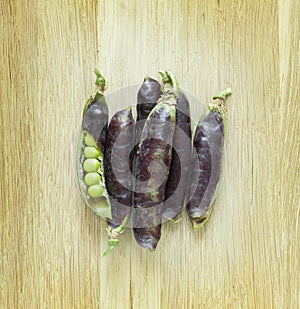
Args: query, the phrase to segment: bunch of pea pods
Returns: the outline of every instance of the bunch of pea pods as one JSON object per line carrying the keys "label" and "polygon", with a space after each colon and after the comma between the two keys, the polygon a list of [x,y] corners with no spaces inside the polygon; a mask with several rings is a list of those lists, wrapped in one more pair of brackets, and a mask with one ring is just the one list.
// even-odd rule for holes
{"label": "bunch of pea pods", "polygon": [[161,237],[162,222],[180,222],[182,210],[186,209],[194,230],[198,230],[206,224],[210,217],[218,188],[220,178],[224,139],[225,111],[225,99],[232,91],[228,89],[214,96],[197,124],[192,138],[190,107],[187,97],[179,87],[177,80],[171,71],[160,71],[161,82],[146,76],[137,94],[136,119],[133,118],[132,105],[117,112],[108,120],[108,108],[104,93],[107,87],[106,80],[96,68],[96,92],[88,98],[83,110],[81,130],[78,141],[77,164],[77,176],[81,194],[86,204],[107,222],[108,248],[102,256],[107,256],[119,244],[120,236],[129,224],[132,228],[134,236],[140,246],[154,252]]}

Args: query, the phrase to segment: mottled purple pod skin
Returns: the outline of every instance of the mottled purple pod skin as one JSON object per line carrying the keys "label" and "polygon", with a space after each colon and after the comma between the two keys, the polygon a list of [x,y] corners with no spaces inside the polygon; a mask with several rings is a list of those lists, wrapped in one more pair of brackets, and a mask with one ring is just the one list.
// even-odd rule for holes
{"label": "mottled purple pod skin", "polygon": [[106,138],[106,134],[108,122],[108,109],[105,98],[102,94],[96,93],[95,97],[91,100],[86,108],[85,112],[83,116],[82,126],[82,130],[89,132],[90,136],[91,134],[97,143],[98,148],[104,153],[105,149]]}
{"label": "mottled purple pod skin", "polygon": [[[167,180],[168,172],[171,162],[173,132],[172,123],[175,125],[175,108],[165,104],[158,104],[153,110],[146,122],[141,138],[141,144],[139,145],[135,163],[135,171],[136,183],[134,195],[134,205],[138,210],[133,218],[134,230],[135,237],[139,245],[150,250],[155,250],[161,234],[162,210],[162,202],[164,201],[165,187]],[[151,174],[148,167],[155,162],[154,166],[152,165]]]}
{"label": "mottled purple pod skin", "polygon": [[145,77],[143,83],[139,89],[137,97],[137,104],[136,108],[137,114],[137,120],[135,132],[135,147],[133,151],[132,158],[134,158],[137,148],[138,144],[139,144],[143,128],[146,120],[151,111],[157,103],[162,94],[161,87],[160,83],[156,80],[149,77]]}
{"label": "mottled purple pod skin", "polygon": [[198,230],[208,222],[212,210],[216,192],[220,177],[224,139],[224,124],[225,110],[224,103],[225,97],[231,93],[229,89],[214,97],[214,103],[209,106],[209,110],[203,115],[196,128],[193,145],[193,151],[191,168],[189,194],[188,198],[189,200],[186,209],[195,230]]}
{"label": "mottled purple pod skin", "polygon": [[109,238],[108,249],[102,256],[107,256],[119,243],[118,237],[124,230],[129,219],[132,201],[132,177],[130,169],[130,154],[134,144],[134,120],[132,114],[132,108],[130,107],[118,112],[112,117],[107,130],[107,134],[104,161],[104,172],[106,181],[106,185],[109,195],[112,213],[112,218],[108,220],[108,228],[107,230]]}
{"label": "mottled purple pod skin", "polygon": [[191,157],[191,124],[189,103],[183,92],[179,92],[176,109],[176,126],[173,141],[172,160],[165,193],[165,202],[163,216],[168,219],[174,222],[178,221],[180,219],[180,215],[184,205],[185,194],[187,185],[187,179]]}
{"label": "mottled purple pod skin", "polygon": [[[137,121],[146,120],[151,111],[156,104],[162,93],[160,83],[154,79],[153,79],[149,77],[145,77],[143,83],[138,92],[137,99]],[[142,131],[142,126],[141,128],[139,127],[140,132],[139,137]]]}
{"label": "mottled purple pod skin", "polygon": [[165,194],[165,188],[171,163],[172,153],[172,146],[176,117],[177,83],[172,75],[172,81],[166,82],[164,92],[161,98],[151,112],[148,117],[143,128],[140,141],[136,155],[134,172],[136,179],[134,193],[134,205],[135,209],[133,216],[134,235],[138,244],[144,248],[153,251],[156,247],[161,235],[162,211]]}
{"label": "mottled purple pod skin", "polygon": [[[130,107],[116,113],[111,120],[107,132],[106,146],[104,160],[104,165],[106,185],[110,197],[112,208],[112,220],[109,221],[109,225],[113,228],[121,226],[123,222],[129,215],[132,202],[132,179],[129,167],[129,160],[134,141],[134,121],[131,107]],[[122,205],[127,207],[118,207],[118,203]]]}

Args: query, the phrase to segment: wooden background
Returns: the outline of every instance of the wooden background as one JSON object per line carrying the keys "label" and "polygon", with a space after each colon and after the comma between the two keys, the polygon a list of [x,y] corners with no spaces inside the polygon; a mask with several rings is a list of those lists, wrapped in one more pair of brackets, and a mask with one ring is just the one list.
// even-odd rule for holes
{"label": "wooden background", "polygon": [[[300,308],[299,188],[300,160],[300,113],[299,109],[300,63],[299,29],[300,7],[298,0],[264,0],[142,1],[138,0],[82,1],[69,0],[61,1],[1,1],[0,25],[1,103],[0,125],[1,195],[0,308],[241,308]],[[194,233],[185,214],[180,224],[163,226],[163,235],[156,253],[149,253],[137,246],[130,230],[126,230],[119,248],[108,258],[100,261],[100,256],[106,248],[105,224],[83,204],[76,186],[73,168],[74,141],[80,123],[83,104],[94,88],[93,67],[99,68],[110,82],[108,94],[125,86],[139,84],[146,74],[157,77],[157,70],[169,68],[175,73],[183,88],[205,103],[218,91],[230,86],[234,93],[228,101],[228,120],[223,185],[210,223],[200,232]],[[192,105],[193,120],[199,118],[199,107]],[[111,113],[124,106],[121,101],[110,106]]]}

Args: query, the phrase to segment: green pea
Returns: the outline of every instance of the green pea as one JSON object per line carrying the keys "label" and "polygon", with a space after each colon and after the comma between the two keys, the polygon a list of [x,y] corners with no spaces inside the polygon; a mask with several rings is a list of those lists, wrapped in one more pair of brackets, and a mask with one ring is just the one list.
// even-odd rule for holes
{"label": "green pea", "polygon": [[84,149],[84,156],[87,158],[96,158],[100,156],[100,151],[95,147],[89,146]]}
{"label": "green pea", "polygon": [[100,162],[97,159],[93,158],[89,158],[84,161],[83,166],[84,169],[87,173],[92,172],[97,172],[100,166]]}
{"label": "green pea", "polygon": [[84,140],[86,145],[89,146],[95,146],[97,145],[93,137],[93,136],[88,133],[87,133]]}
{"label": "green pea", "polygon": [[96,172],[90,172],[92,173],[87,173],[85,177],[84,181],[87,186],[96,185],[94,184],[99,184],[99,183],[101,179],[100,175]]}
{"label": "green pea", "polygon": [[103,188],[100,184],[96,184],[91,186],[88,188],[88,193],[91,198],[97,198],[102,196],[103,194],[103,190],[104,192]]}

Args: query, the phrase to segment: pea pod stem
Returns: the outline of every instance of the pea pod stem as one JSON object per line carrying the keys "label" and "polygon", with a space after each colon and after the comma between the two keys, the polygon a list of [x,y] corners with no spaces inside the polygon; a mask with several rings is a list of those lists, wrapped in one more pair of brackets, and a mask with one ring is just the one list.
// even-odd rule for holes
{"label": "pea pod stem", "polygon": [[213,102],[208,105],[208,107],[210,111],[217,110],[222,116],[223,117],[227,110],[225,105],[225,101],[228,95],[232,94],[232,90],[230,88],[226,88],[228,89],[224,90],[212,97]]}
{"label": "pea pod stem", "polygon": [[88,99],[85,104],[83,111],[83,115],[84,115],[91,104],[97,99],[104,95],[105,90],[107,89],[107,85],[106,80],[102,74],[99,70],[95,68],[94,71],[96,78],[95,84],[97,87],[96,92],[88,98]]}
{"label": "pea pod stem", "polygon": [[159,71],[159,73],[161,76],[163,84],[165,89],[164,90],[165,92],[172,91],[175,95],[176,99],[178,97],[179,91],[178,87],[178,83],[174,75],[171,71],[167,70],[168,71]]}
{"label": "pea pod stem", "polygon": [[221,92],[217,94],[212,97],[213,100],[217,99],[221,99],[225,100],[228,95],[232,94],[232,92],[231,88],[226,88],[228,89],[224,90]]}
{"label": "pea pod stem", "polygon": [[108,249],[102,254],[101,258],[103,258],[109,255],[118,245],[120,241],[116,238],[112,238],[114,239],[109,239],[108,242]]}
{"label": "pea pod stem", "polygon": [[107,85],[106,82],[106,80],[99,70],[95,68],[94,70],[95,76],[96,74],[96,79],[95,84],[100,90],[104,91]]}
{"label": "pea pod stem", "polygon": [[178,87],[178,83],[174,75],[171,71],[167,70],[166,73],[168,76],[170,81],[173,88],[174,93],[176,96],[177,98],[179,93]]}
{"label": "pea pod stem", "polygon": [[111,228],[109,225],[108,228],[106,230],[109,237],[108,243],[108,247],[106,251],[102,254],[101,258],[103,258],[107,256],[118,246],[120,241],[117,237],[121,235],[124,231],[126,227],[129,217],[126,217],[122,223],[121,225],[116,228]]}

